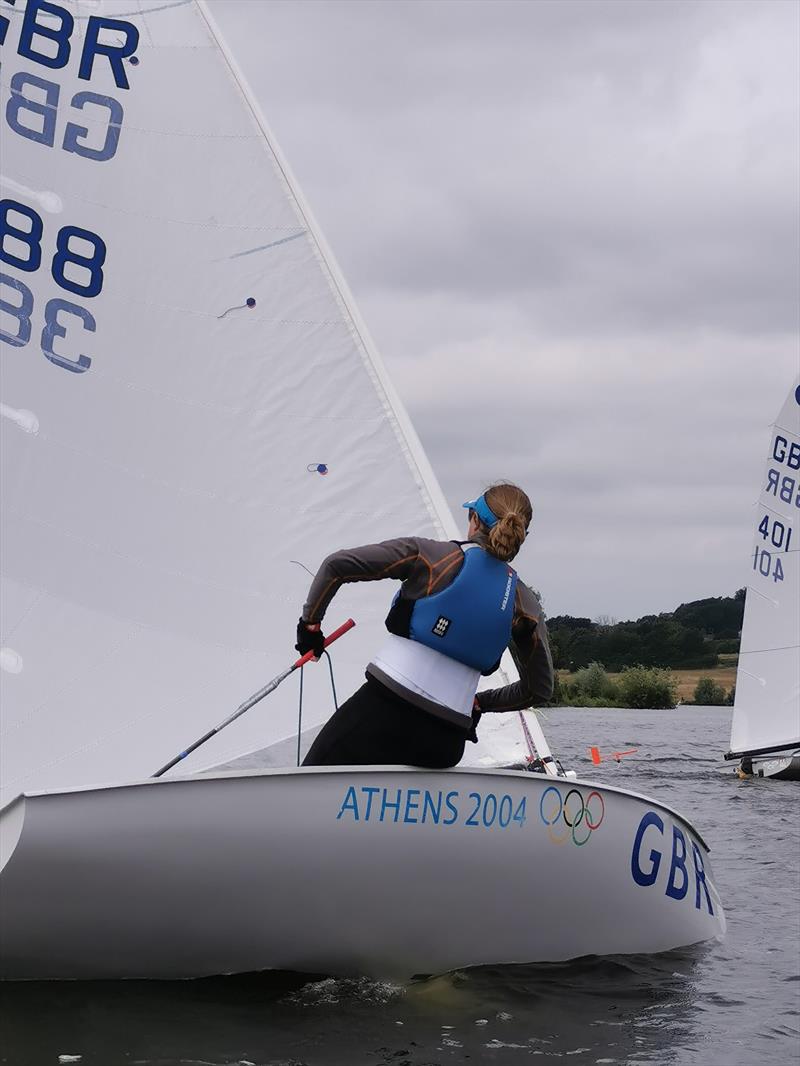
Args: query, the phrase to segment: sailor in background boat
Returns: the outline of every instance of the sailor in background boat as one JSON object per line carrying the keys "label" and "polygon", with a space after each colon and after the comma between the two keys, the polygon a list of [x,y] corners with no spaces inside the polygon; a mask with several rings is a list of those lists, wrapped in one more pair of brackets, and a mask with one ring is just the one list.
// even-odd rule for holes
{"label": "sailor in background boat", "polygon": [[[297,651],[322,653],[324,637],[320,625],[332,598],[342,583],[386,579],[403,581],[385,621],[390,638],[366,669],[366,683],[336,711],[319,733],[302,765],[402,764],[431,768],[454,767],[462,758],[467,739],[477,740],[475,729],[482,713],[514,711],[548,701],[553,691],[553,668],[542,609],[536,594],[521,582],[510,564],[525,540],[532,516],[531,502],[520,487],[499,483],[465,506],[470,511],[466,543],[406,537],[333,553],[324,560],[312,584],[297,629]],[[507,646],[512,652],[521,680],[507,686],[476,693],[480,677],[494,673]]]}

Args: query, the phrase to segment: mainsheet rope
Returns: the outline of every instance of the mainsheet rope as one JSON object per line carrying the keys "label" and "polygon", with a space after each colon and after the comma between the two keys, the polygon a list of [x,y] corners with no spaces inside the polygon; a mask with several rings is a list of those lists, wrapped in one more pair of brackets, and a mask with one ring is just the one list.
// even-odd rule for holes
{"label": "mainsheet rope", "polygon": [[[304,685],[304,667],[300,667],[299,695],[297,741],[296,766],[300,767],[300,757],[302,726],[303,691]],[[330,677],[333,700],[335,711],[338,711],[338,703],[331,656],[326,649],[322,652],[328,662]]]}

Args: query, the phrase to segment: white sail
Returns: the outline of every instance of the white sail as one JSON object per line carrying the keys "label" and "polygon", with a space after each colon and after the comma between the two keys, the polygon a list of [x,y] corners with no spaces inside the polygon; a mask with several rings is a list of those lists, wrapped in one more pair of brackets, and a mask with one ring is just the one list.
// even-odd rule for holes
{"label": "white sail", "polygon": [[751,551],[731,735],[731,752],[742,754],[800,745],[800,584],[798,516],[800,512],[800,379],[794,383],[773,427],[759,500],[754,515],[754,543]]}
{"label": "white sail", "polygon": [[[441,491],[320,233],[204,5],[191,0],[73,0],[0,6],[2,64],[2,249],[0,265],[2,521],[0,803],[24,791],[145,777],[292,662],[294,626],[313,571],[329,550],[407,533],[436,537],[458,535]],[[379,641],[391,588],[351,585],[332,604],[330,627],[352,614],[359,624],[335,649],[339,694],[354,691]],[[290,682],[186,762],[189,769],[220,762],[295,732],[298,688]],[[321,722],[333,710],[326,671],[307,670],[304,725]],[[536,721],[530,722],[541,755],[549,753]]]}

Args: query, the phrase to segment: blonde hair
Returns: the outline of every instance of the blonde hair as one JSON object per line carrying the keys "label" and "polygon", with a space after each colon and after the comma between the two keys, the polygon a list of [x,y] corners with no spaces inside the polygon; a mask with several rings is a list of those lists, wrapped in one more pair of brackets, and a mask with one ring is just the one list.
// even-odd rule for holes
{"label": "blonde hair", "polygon": [[532,506],[526,493],[517,486],[509,483],[499,483],[488,488],[484,494],[487,504],[499,521],[487,531],[488,542],[487,549],[490,554],[503,561],[510,561],[516,556],[526,538],[528,527],[532,519]]}

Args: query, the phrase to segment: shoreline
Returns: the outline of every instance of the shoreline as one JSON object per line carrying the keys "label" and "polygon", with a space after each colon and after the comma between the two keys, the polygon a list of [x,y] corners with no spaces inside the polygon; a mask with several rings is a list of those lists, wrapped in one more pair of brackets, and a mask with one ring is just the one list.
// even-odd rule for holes
{"label": "shoreline", "polygon": [[[697,668],[658,668],[668,670],[676,678],[678,705],[693,705],[693,696],[696,685],[701,678],[709,678],[724,689],[727,696],[735,684],[737,668],[736,663],[726,662],[713,667]],[[557,676],[562,683],[571,681],[577,671],[556,670]],[[608,679],[616,685],[623,672],[608,672]],[[550,708],[573,706],[577,705],[571,703],[549,704]],[[636,709],[617,706],[609,709]],[[719,704],[716,706],[725,706],[728,704]]]}

